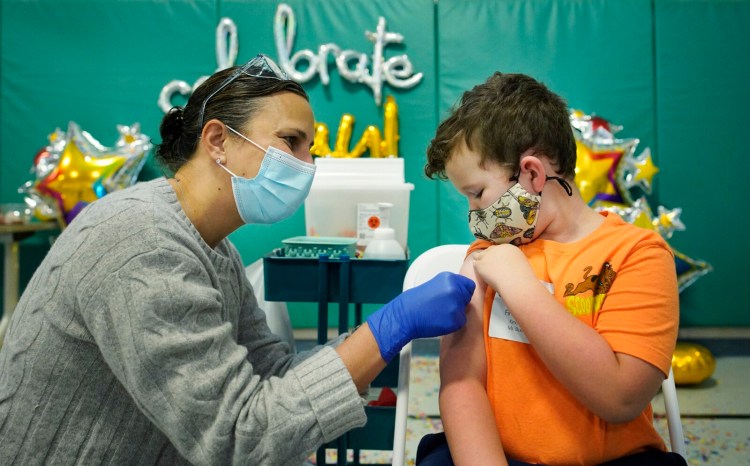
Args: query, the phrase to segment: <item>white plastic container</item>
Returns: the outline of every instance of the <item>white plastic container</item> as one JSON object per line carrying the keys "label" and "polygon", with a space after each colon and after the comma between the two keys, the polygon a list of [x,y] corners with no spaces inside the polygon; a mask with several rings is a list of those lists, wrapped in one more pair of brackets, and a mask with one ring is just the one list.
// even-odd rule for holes
{"label": "white plastic container", "polygon": [[403,248],[407,250],[410,193],[414,188],[414,184],[404,182],[404,160],[400,158],[315,158],[317,169],[310,192],[305,202],[306,235],[314,236],[357,237],[358,213],[358,204],[387,202],[393,204],[390,214],[390,227],[395,230],[396,238]]}
{"label": "white plastic container", "polygon": [[395,238],[395,231],[391,228],[381,226],[374,230],[374,235],[367,246],[364,251],[363,258],[368,259],[393,260],[402,260],[406,259],[405,252],[403,248]]}

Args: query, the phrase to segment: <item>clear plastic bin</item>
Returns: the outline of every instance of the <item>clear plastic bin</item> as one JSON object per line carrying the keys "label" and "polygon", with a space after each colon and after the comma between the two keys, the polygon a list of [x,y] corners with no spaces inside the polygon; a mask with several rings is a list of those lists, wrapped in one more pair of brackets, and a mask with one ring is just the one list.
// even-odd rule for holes
{"label": "clear plastic bin", "polygon": [[314,236],[357,237],[358,215],[358,204],[363,203],[376,203],[385,202],[393,204],[390,213],[390,227],[395,230],[395,236],[404,249],[407,249],[410,194],[414,188],[413,184],[404,182],[404,160],[399,158],[355,158],[351,159],[333,158],[317,158],[315,162],[317,166],[316,175],[309,194],[305,202],[305,213],[306,235]]}

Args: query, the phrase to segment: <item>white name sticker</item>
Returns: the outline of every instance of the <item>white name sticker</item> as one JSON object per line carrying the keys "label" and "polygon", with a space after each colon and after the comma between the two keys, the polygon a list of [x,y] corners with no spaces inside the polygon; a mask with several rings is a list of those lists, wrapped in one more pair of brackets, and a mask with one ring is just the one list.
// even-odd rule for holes
{"label": "white name sticker", "polygon": [[[496,293],[492,305],[488,333],[490,337],[497,338],[529,344],[528,339],[520,326],[513,317],[503,299]],[[551,283],[541,282],[550,293],[553,293],[553,286]]]}

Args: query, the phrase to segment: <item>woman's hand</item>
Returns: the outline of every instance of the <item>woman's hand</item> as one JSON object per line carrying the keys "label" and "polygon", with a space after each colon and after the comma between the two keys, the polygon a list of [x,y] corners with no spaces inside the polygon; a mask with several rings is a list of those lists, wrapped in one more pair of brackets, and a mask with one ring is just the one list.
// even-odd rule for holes
{"label": "woman's hand", "polygon": [[466,321],[465,309],[471,298],[476,285],[474,281],[461,275],[443,271],[430,280],[414,288],[405,291],[368,318],[367,322],[378,344],[382,357],[387,362],[397,355],[403,346],[413,339],[441,336],[462,328]]}

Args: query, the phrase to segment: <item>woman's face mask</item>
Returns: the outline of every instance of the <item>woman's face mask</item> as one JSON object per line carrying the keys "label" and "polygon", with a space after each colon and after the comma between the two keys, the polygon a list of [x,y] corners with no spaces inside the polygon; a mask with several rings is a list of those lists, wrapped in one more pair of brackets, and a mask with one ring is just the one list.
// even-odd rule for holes
{"label": "woman's face mask", "polygon": [[240,177],[232,172],[217,159],[217,163],[232,176],[232,188],[235,201],[240,216],[246,224],[268,224],[275,223],[289,217],[301,206],[308,194],[316,171],[316,166],[302,161],[291,155],[279,149],[270,146],[265,150],[259,145],[227,125],[227,128],[239,136],[265,152],[258,174],[252,179]]}
{"label": "woman's face mask", "polygon": [[[533,194],[525,190],[519,182],[513,185],[496,201],[486,208],[469,211],[469,227],[476,238],[491,241],[497,244],[512,244],[516,246],[531,242],[533,238],[541,204],[541,193]],[[570,186],[563,178],[554,177],[546,177],[546,181],[553,179],[557,180],[570,196],[573,192]],[[517,180],[519,176],[515,176],[510,181]]]}

